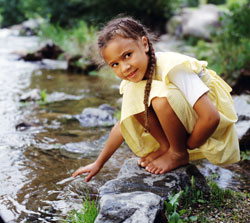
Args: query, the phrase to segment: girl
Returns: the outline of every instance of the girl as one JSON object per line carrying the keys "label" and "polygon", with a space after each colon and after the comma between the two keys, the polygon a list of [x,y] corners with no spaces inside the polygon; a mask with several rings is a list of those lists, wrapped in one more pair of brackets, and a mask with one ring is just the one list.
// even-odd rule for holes
{"label": "girl", "polygon": [[93,176],[97,174],[104,164],[125,140],[134,153],[140,157],[138,164],[153,174],[162,174],[187,163],[191,160],[206,158],[211,162],[217,165],[229,164],[239,161],[239,146],[234,124],[237,120],[230,94],[231,89],[214,71],[206,69],[207,62],[197,60],[187,56],[171,52],[155,54],[148,32],[142,24],[131,18],[112,19],[100,33],[98,41],[99,50],[106,63],[111,66],[117,76],[123,80],[120,86],[120,92],[123,96],[121,119],[112,129],[105,146],[95,162],[84,167],[81,167],[73,173],[73,177],[85,173],[89,173],[84,181],[88,182]]}

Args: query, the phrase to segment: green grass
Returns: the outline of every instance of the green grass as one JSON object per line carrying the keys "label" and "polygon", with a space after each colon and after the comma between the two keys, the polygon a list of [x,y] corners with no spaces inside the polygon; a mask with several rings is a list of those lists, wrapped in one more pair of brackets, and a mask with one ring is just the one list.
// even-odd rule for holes
{"label": "green grass", "polygon": [[85,195],[87,196],[84,198],[83,206],[81,210],[80,211],[74,210],[70,213],[64,222],[67,223],[94,223],[95,220],[98,214],[99,209],[97,200],[91,200],[89,195]]}
{"label": "green grass", "polygon": [[185,190],[171,196],[168,202],[166,200],[165,203],[166,209],[165,213],[170,223],[178,223],[201,222],[203,223],[208,222],[214,222],[218,223],[223,222],[231,223],[242,222],[250,222],[249,213],[250,209],[248,201],[250,196],[249,193],[236,192],[228,189],[225,190],[221,188],[213,181],[209,179],[210,193],[210,198],[206,199],[203,197],[202,192],[196,189],[194,185],[194,180],[192,177],[191,183],[191,187],[186,187]]}

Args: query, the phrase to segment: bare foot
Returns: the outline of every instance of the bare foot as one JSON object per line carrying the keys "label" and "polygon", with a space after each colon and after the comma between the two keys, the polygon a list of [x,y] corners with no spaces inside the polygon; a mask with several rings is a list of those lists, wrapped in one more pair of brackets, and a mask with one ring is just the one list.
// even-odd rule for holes
{"label": "bare foot", "polygon": [[149,153],[149,154],[144,157],[140,158],[138,161],[138,165],[142,167],[146,167],[149,163],[156,159],[168,151],[168,148],[163,146],[161,146],[157,151]]}
{"label": "bare foot", "polygon": [[184,153],[176,153],[173,149],[169,149],[169,150],[156,159],[151,162],[146,166],[146,170],[151,173],[156,174],[162,174],[172,170],[180,166],[185,165],[189,162],[189,156],[187,151]]}

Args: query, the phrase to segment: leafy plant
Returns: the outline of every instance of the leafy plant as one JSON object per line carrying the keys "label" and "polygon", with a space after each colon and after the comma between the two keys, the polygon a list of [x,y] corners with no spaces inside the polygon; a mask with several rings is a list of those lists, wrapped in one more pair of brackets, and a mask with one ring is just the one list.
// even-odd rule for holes
{"label": "leafy plant", "polygon": [[36,102],[41,105],[47,104],[48,103],[47,98],[46,88],[45,90],[41,90],[40,93],[40,95],[41,99],[37,101]]}
{"label": "leafy plant", "polygon": [[74,210],[71,212],[65,221],[65,223],[94,223],[99,211],[97,200],[91,200],[91,199],[88,193],[84,199],[83,206],[83,207],[80,211]]}
{"label": "leafy plant", "polygon": [[245,150],[247,151],[241,151],[241,159],[244,160],[250,160],[250,150]]}
{"label": "leafy plant", "polygon": [[166,207],[165,212],[166,212],[169,223],[180,223],[181,221],[180,215],[181,214],[177,213],[177,208],[179,204],[179,202],[178,202],[183,193],[183,191],[180,191],[180,192],[174,195],[170,196],[169,201],[170,202],[164,201]]}

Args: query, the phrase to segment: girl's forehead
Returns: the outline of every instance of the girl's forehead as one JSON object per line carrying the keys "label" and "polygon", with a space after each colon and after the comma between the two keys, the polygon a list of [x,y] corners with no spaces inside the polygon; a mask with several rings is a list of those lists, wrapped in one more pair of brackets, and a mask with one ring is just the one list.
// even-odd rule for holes
{"label": "girl's forehead", "polygon": [[136,40],[132,38],[126,38],[119,35],[116,36],[107,42],[105,49],[106,48],[109,46],[113,46],[113,47],[117,45],[120,45],[124,47],[127,45],[134,45],[138,44],[138,40]]}
{"label": "girl's forehead", "polygon": [[135,40],[131,38],[125,38],[120,36],[116,36],[116,37],[108,42],[106,46],[102,50],[102,54],[107,63],[108,62],[116,59],[123,55],[123,53],[135,48],[138,47],[138,40]]}

